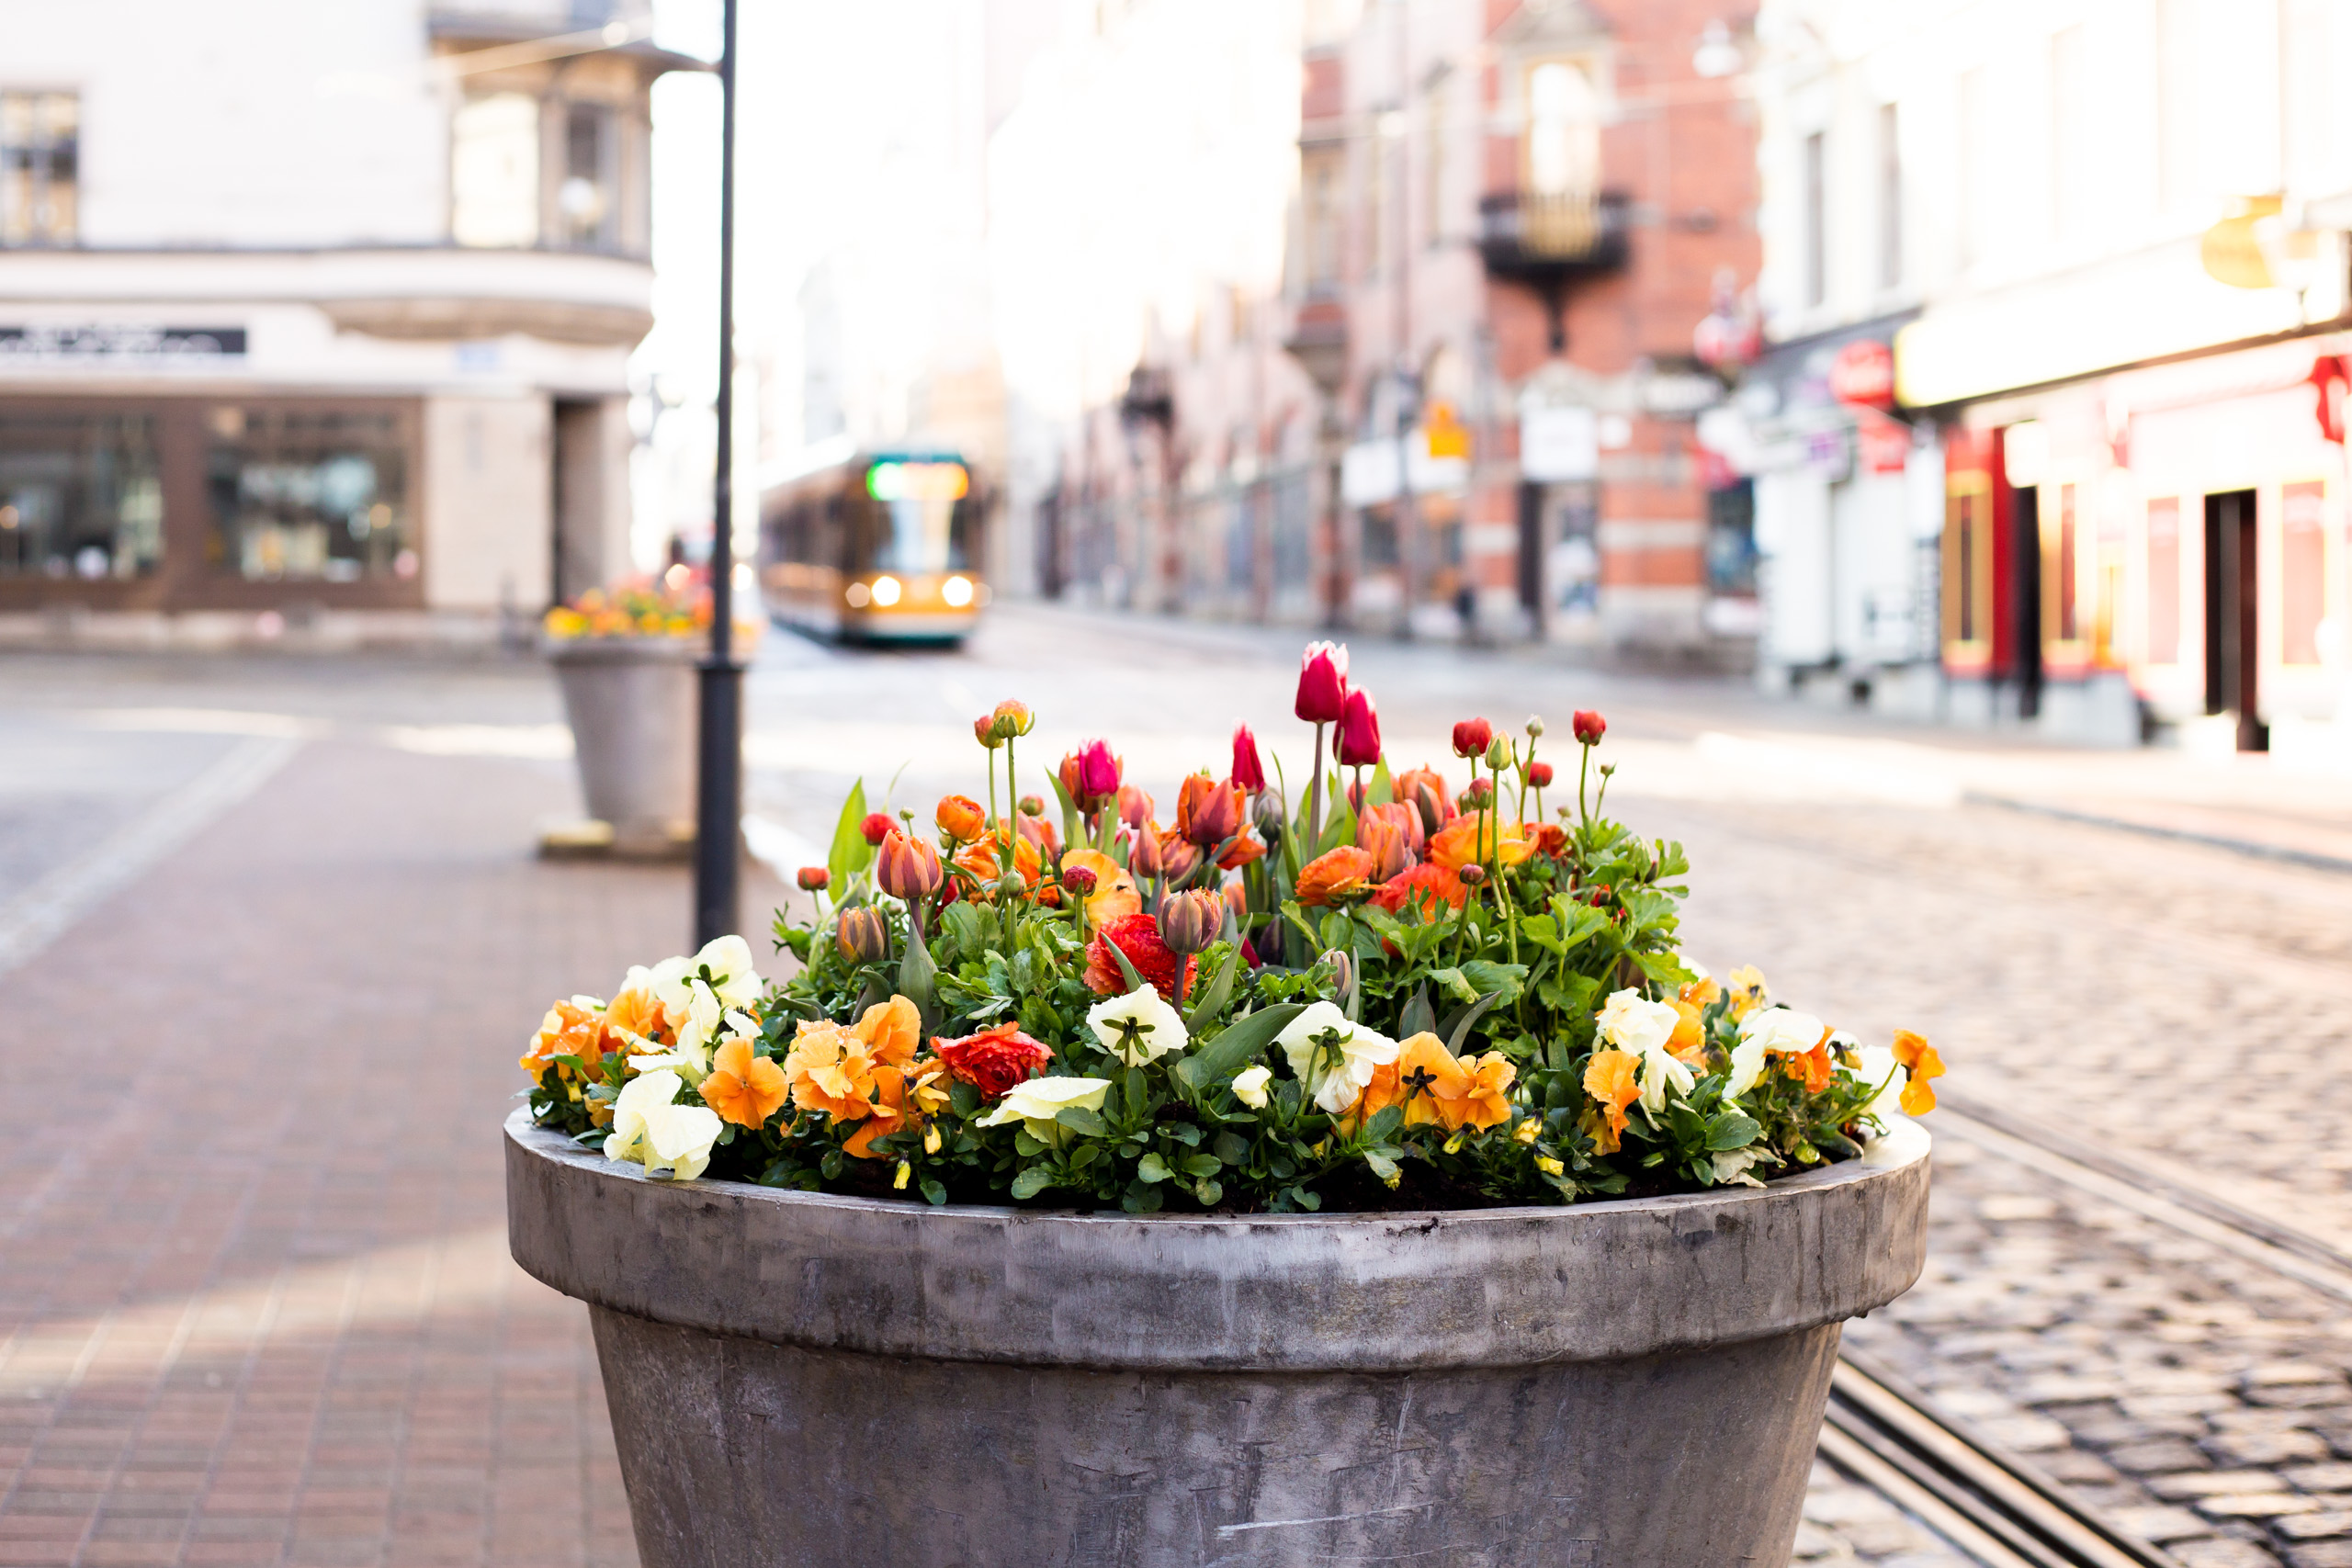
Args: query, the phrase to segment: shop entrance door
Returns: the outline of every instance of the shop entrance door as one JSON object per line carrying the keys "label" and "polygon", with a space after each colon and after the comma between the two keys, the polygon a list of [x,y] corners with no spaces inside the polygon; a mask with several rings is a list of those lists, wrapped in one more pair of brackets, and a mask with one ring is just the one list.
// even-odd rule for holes
{"label": "shop entrance door", "polygon": [[2236,717],[2236,747],[2243,751],[2267,750],[2267,727],[2261,721],[2258,689],[2259,633],[2256,603],[2256,544],[2255,492],[2241,491],[2206,496],[2204,519],[2205,710],[2208,715],[2233,714]]}
{"label": "shop entrance door", "polygon": [[2038,487],[2024,484],[2013,491],[2016,664],[2019,718],[2037,716],[2044,682],[2041,615],[2041,553],[2038,516]]}

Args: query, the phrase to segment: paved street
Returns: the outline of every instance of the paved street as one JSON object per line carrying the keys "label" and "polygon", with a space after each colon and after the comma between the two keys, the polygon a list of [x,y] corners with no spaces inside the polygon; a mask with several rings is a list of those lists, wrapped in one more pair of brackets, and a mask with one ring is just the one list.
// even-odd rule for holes
{"label": "paved street", "polygon": [[[0,957],[17,1026],[0,1035],[0,1075],[22,1124],[0,1177],[0,1563],[623,1563],[633,1560],[583,1315],[505,1262],[494,1125],[517,1085],[512,1057],[548,997],[609,987],[625,964],[676,950],[686,920],[681,871],[537,863],[536,826],[578,809],[552,685],[529,663],[15,658],[0,697]],[[1691,949],[1718,969],[1756,962],[1783,998],[1875,1035],[1905,1023],[1935,1039],[1959,1089],[2352,1244],[2342,1124],[2352,1086],[2339,994],[2352,967],[2352,875],[1980,801],[2057,806],[2273,847],[2352,833],[2340,784],[2173,756],[2069,754],[1759,704],[1739,686],[1572,674],[1518,655],[1362,644],[1354,652],[1398,761],[1441,761],[1453,718],[1545,713],[1559,761],[1572,706],[1609,712],[1612,804],[1692,851]],[[2186,1568],[2352,1565],[2352,1352],[2341,1304],[1948,1137],[1939,1147],[1933,1261],[1919,1292],[1853,1333],[1939,1399],[2168,1542]],[[1143,620],[1010,611],[963,655],[844,653],[772,635],[753,675],[748,753],[756,846],[787,867],[825,836],[850,778],[915,807],[981,779],[966,721],[1005,695],[1036,705],[1030,777],[1081,736],[1108,732],[1163,805],[1184,767],[1221,761],[1236,717],[1291,761],[1305,749],[1287,710],[1296,637]],[[1805,1562],[1930,1567],[1963,1561],[1867,1491],[1822,1473],[1798,1548]],[[763,874],[746,923],[783,893]]]}

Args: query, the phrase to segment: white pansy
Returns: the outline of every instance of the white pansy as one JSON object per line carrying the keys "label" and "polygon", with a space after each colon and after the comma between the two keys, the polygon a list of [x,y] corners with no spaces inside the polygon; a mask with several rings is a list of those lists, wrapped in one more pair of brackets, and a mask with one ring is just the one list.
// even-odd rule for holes
{"label": "white pansy", "polygon": [[1761,1187],[1765,1184],[1752,1173],[1754,1168],[1760,1165],[1779,1163],[1778,1158],[1759,1145],[1741,1149],[1716,1153],[1710,1156],[1714,1181],[1719,1185],[1736,1184]]}
{"label": "white pansy", "polygon": [[1761,1077],[1765,1067],[1767,1053],[1802,1054],[1810,1050],[1822,1040],[1826,1028],[1817,1017],[1778,1007],[1751,1013],[1741,1024],[1739,1040],[1732,1052],[1730,1076],[1724,1092],[1727,1100],[1743,1094]]}
{"label": "white pansy", "polygon": [[1645,1111],[1654,1118],[1665,1111],[1669,1088],[1687,1098],[1695,1087],[1695,1076],[1688,1066],[1671,1055],[1661,1042],[1644,1050],[1638,1079],[1641,1090],[1640,1102]]}
{"label": "white pansy", "polygon": [[1262,1109],[1268,1102],[1268,1088],[1272,1076],[1270,1070],[1261,1064],[1247,1069],[1234,1077],[1231,1087],[1237,1099],[1252,1109]]}
{"label": "white pansy", "polygon": [[1598,1018],[1599,1033],[1610,1046],[1641,1056],[1641,1104],[1653,1117],[1664,1111],[1669,1086],[1688,1096],[1696,1082],[1691,1071],[1667,1049],[1680,1021],[1679,1011],[1670,1004],[1647,1000],[1636,990],[1626,987],[1610,995]]}
{"label": "white pansy", "polygon": [[743,937],[729,934],[718,937],[704,946],[689,963],[689,971],[697,975],[707,969],[715,980],[714,989],[719,1000],[729,1008],[741,1008],[757,999],[763,987],[752,951]]}
{"label": "white pansy", "polygon": [[683,1020],[689,1001],[687,980],[691,972],[689,960],[683,956],[673,956],[650,967],[632,966],[624,983],[624,989],[642,990],[656,997],[673,1025]]}
{"label": "white pansy", "polygon": [[721,998],[699,978],[687,982],[688,1002],[685,1020],[678,1025],[674,1055],[684,1063],[689,1082],[697,1082],[707,1070],[709,1058],[724,1020],[725,1009]]}
{"label": "white pansy", "polygon": [[1072,1107],[1099,1111],[1111,1083],[1105,1078],[1059,1077],[1033,1078],[1011,1088],[989,1114],[978,1123],[984,1126],[1000,1125],[1019,1120],[1031,1136],[1042,1143],[1057,1145],[1063,1130],[1056,1119],[1061,1110]]}
{"label": "white pansy", "polygon": [[1277,1034],[1275,1043],[1283,1048],[1295,1076],[1306,1084],[1316,1104],[1334,1115],[1346,1111],[1369,1086],[1377,1067],[1397,1060],[1398,1043],[1350,1021],[1337,1004],[1320,999],[1306,1008]]}
{"label": "white pansy", "polygon": [[1899,1098],[1908,1083],[1907,1070],[1897,1061],[1889,1046],[1875,1045],[1860,1048],[1858,1076],[1866,1083],[1883,1086],[1858,1114],[1861,1117],[1876,1118],[1883,1127],[1890,1124],[1893,1118],[1900,1114]]}
{"label": "white pansy", "polygon": [[641,1161],[649,1175],[666,1168],[677,1179],[692,1179],[707,1169],[712,1147],[723,1125],[716,1113],[704,1105],[680,1105],[674,1101],[685,1084],[675,1071],[659,1070],[640,1076],[624,1086],[614,1104],[614,1123],[604,1148],[607,1159]]}
{"label": "white pansy", "polygon": [[1103,1048],[1132,1067],[1185,1047],[1190,1038],[1180,1013],[1148,982],[1126,995],[1105,998],[1090,1008],[1086,1021]]}

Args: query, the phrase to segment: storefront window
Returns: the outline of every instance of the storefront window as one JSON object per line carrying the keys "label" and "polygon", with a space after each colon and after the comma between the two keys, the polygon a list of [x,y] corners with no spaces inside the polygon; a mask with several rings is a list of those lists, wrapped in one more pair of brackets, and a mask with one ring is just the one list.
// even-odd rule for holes
{"label": "storefront window", "polygon": [[0,412],[0,577],[131,579],[153,573],[161,564],[163,504],[154,421],[151,416]]}
{"label": "storefront window", "polygon": [[1732,484],[1709,491],[1706,560],[1709,592],[1715,596],[1753,595],[1757,591],[1757,551],[1754,534],[1755,504],[1753,480],[1743,478]]}
{"label": "storefront window", "polygon": [[311,580],[334,582],[413,579],[418,570],[409,493],[409,458],[400,416],[392,412],[221,408],[212,411],[206,471],[212,529],[208,552],[214,571],[251,581]]}

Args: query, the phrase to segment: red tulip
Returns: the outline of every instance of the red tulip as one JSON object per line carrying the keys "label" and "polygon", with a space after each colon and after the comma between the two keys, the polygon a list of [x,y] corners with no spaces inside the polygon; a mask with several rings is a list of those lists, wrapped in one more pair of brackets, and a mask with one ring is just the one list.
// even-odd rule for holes
{"label": "red tulip", "polygon": [[1575,737],[1580,744],[1589,746],[1598,744],[1603,737],[1607,728],[1604,717],[1597,712],[1589,710],[1578,710],[1573,716],[1573,729]]}
{"label": "red tulip", "polygon": [[1309,723],[1337,723],[1343,717],[1347,690],[1348,654],[1344,646],[1322,641],[1310,644],[1304,651],[1295,705],[1296,717]]}
{"label": "red tulip", "polygon": [[887,813],[876,812],[867,815],[861,823],[861,834],[871,846],[879,846],[887,836],[897,827],[894,819]]}
{"label": "red tulip", "polygon": [[1341,765],[1353,767],[1373,766],[1380,761],[1381,740],[1376,705],[1369,693],[1360,687],[1348,691],[1339,734],[1338,760]]}
{"label": "red tulip", "polygon": [[1491,725],[1482,717],[1456,723],[1453,728],[1453,748],[1457,756],[1469,759],[1482,759],[1489,747],[1493,735]]}
{"label": "red tulip", "polygon": [[1246,723],[1238,726],[1232,737],[1233,757],[1230,777],[1233,784],[1253,795],[1265,788],[1266,779],[1253,733]]}

